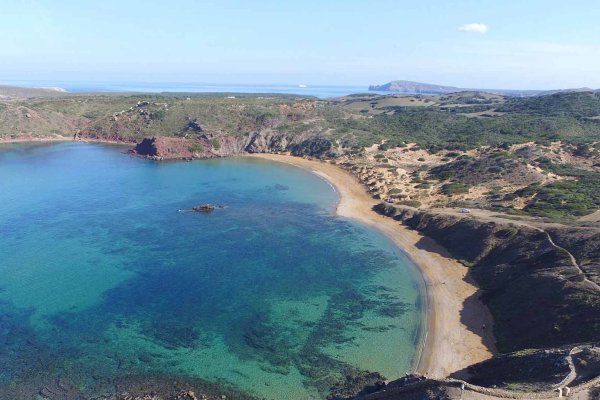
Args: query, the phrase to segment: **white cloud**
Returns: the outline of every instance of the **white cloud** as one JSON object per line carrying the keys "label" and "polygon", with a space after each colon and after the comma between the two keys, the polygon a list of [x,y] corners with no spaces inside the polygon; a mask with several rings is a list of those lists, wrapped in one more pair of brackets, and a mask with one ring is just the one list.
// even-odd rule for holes
{"label": "white cloud", "polygon": [[487,32],[489,28],[486,24],[478,23],[470,23],[472,24],[467,24],[460,27],[459,28],[458,30],[464,32],[478,33],[482,33],[482,34]]}

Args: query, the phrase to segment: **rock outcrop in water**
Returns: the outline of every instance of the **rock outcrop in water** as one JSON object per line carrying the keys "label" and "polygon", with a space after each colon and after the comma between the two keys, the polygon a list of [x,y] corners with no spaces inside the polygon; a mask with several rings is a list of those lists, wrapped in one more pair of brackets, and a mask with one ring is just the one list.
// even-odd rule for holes
{"label": "rock outcrop in water", "polygon": [[211,212],[215,210],[215,206],[211,204],[200,204],[202,205],[198,205],[191,208],[191,211],[196,212]]}

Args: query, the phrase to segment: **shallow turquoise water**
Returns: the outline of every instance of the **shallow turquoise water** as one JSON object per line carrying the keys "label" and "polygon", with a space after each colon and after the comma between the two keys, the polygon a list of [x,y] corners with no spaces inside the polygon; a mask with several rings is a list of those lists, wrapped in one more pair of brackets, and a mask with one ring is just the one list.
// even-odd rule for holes
{"label": "shallow turquoise water", "polygon": [[[318,399],[327,395],[331,383],[371,370],[390,378],[399,377],[414,366],[423,314],[420,279],[410,262],[382,235],[355,223],[332,215],[338,197],[329,184],[311,173],[286,165],[247,158],[184,162],[157,163],[127,156],[122,147],[79,143],[10,145],[0,148],[0,385],[23,384],[67,375],[85,394],[97,391],[117,376],[153,374],[196,378],[228,385],[264,398]],[[207,215],[177,211],[204,202],[228,205]]]}

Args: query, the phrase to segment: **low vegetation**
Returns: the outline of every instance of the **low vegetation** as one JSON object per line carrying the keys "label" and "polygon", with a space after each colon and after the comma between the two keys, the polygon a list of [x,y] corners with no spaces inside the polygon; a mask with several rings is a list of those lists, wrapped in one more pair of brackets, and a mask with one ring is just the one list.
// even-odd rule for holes
{"label": "low vegetation", "polygon": [[187,152],[201,155],[210,150],[220,155],[227,155],[239,151],[289,151],[294,154],[333,159],[357,173],[374,195],[422,207],[439,206],[469,206],[572,222],[599,209],[598,188],[600,169],[600,118],[600,94],[591,92],[563,93],[524,98],[510,97],[478,92],[461,92],[437,96],[419,95],[413,96],[362,94],[326,101],[291,95],[230,95],[218,94],[67,95],[63,93],[23,92],[21,97],[11,91],[0,103],[0,138],[9,139],[22,136],[83,138],[137,142],[146,137],[171,136],[190,140]]}

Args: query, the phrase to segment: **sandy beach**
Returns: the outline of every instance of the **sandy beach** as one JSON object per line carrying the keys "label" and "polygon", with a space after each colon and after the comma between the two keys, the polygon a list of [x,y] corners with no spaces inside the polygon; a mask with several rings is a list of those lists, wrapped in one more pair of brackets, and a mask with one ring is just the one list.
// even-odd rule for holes
{"label": "sandy beach", "polygon": [[408,255],[421,271],[427,288],[427,325],[425,337],[417,372],[433,377],[441,378],[451,375],[464,376],[464,370],[467,366],[490,358],[495,350],[492,332],[493,321],[488,309],[478,298],[479,294],[477,288],[467,275],[467,268],[449,256],[447,252],[433,241],[415,231],[409,229],[393,219],[382,216],[371,209],[378,202],[368,195],[363,186],[349,173],[333,164],[291,156],[270,154],[256,154],[255,157],[286,163],[309,170],[329,181],[339,193],[340,201],[336,211],[339,216],[353,219],[377,229],[385,234],[404,252]]}

